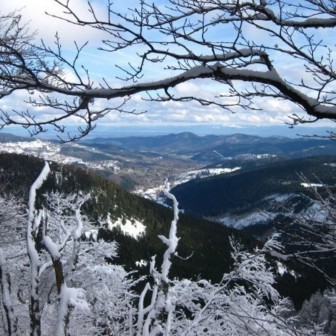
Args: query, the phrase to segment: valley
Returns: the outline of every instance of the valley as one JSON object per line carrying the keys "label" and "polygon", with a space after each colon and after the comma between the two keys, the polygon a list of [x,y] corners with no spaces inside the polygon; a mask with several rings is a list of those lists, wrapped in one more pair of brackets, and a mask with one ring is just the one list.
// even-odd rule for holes
{"label": "valley", "polygon": [[17,137],[10,134],[0,133],[0,152],[30,155],[62,164],[71,165],[89,170],[120,185],[133,193],[163,204],[162,191],[166,178],[178,196],[182,209],[188,213],[208,218],[230,226],[241,228],[269,221],[276,216],[274,209],[287,206],[288,200],[296,198],[298,194],[306,192],[309,188],[305,188],[300,184],[299,175],[307,176],[311,183],[317,183],[319,179],[327,179],[329,184],[334,183],[336,146],[335,142],[316,138],[299,138],[295,139],[276,136],[264,137],[236,134],[224,136],[217,135],[199,136],[187,132],[159,136],[85,139],[79,143],[61,143],[37,139]]}
{"label": "valley", "polygon": [[[198,137],[189,133],[148,138],[96,139],[79,143],[61,144],[50,141],[22,138],[0,133],[0,177],[2,197],[10,194],[22,204],[27,203],[30,187],[43,167],[43,160],[49,161],[51,171],[37,196],[37,206],[46,206],[46,195],[54,192],[59,201],[65,195],[90,196],[82,207],[83,225],[81,243],[87,250],[87,258],[101,249],[111,248],[116,244],[117,255],[110,257],[103,251],[105,261],[112,267],[121,267],[131,274],[137,274],[140,283],[147,277],[154,258],[160,265],[165,255],[165,243],[171,235],[170,223],[173,216],[171,204],[163,194],[163,181],[168,178],[179,204],[180,210],[177,233],[178,247],[172,258],[170,277],[183,283],[198,283],[203,292],[205,282],[217,284],[237,263],[234,250],[240,258],[244,258],[237,249],[243,245],[252,261],[251,251],[255,250],[258,256],[259,247],[275,233],[281,233],[277,241],[283,245],[281,252],[266,250],[267,263],[271,265],[267,270],[275,280],[274,288],[282,295],[290,298],[297,312],[305,300],[314,292],[328,288],[329,284],[318,268],[333,278],[336,274],[333,265],[335,257],[332,252],[323,260],[317,259],[318,267],[314,267],[298,262],[299,258],[290,258],[290,252],[304,250],[304,245],[294,245],[313,243],[300,219],[323,225],[330,222],[329,208],[316,196],[316,191],[323,198],[334,193],[336,182],[336,143],[327,140],[311,139],[265,138],[242,135]],[[23,227],[16,227],[13,236],[17,240],[24,232]],[[137,282],[135,291],[142,291]],[[310,259],[310,263],[314,266],[315,259]],[[50,212],[55,210],[52,205]]]}
{"label": "valley", "polygon": [[230,227],[241,229],[275,222],[280,215],[287,217],[301,204],[305,211],[309,211],[309,205],[303,206],[302,196],[311,194],[310,186],[324,183],[329,186],[336,185],[336,145],[334,141],[315,138],[299,138],[295,139],[276,136],[268,137],[261,137],[242,134],[197,136],[186,132],[159,136],[85,139],[79,143],[61,143],[36,139],[18,137],[0,132],[0,152],[30,155],[62,164],[71,165],[89,170],[116,183],[125,189],[135,194],[161,204],[166,204],[162,192],[165,180],[169,181],[179,201],[181,209],[189,214],[209,219]]}
{"label": "valley", "polygon": [[159,196],[157,191],[167,178],[173,186],[185,183],[194,179],[210,177],[215,175],[228,174],[285,160],[318,155],[336,155],[336,147],[335,142],[316,138],[300,138],[294,139],[282,137],[263,137],[240,134],[198,136],[193,133],[183,133],[160,136],[86,139],[78,143],[64,143],[28,138],[24,138],[0,132],[0,152],[31,155],[63,164],[69,164],[91,170],[115,182],[128,190],[157,201]]}

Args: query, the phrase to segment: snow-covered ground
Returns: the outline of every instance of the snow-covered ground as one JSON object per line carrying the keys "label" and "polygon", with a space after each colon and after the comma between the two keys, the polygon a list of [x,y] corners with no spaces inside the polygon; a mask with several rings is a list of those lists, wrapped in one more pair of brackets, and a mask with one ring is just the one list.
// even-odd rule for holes
{"label": "snow-covered ground", "polygon": [[[63,164],[76,164],[83,165],[89,168],[99,170],[111,170],[117,173],[120,169],[118,161],[114,160],[92,161],[86,161],[79,158],[67,155],[61,153],[62,145],[53,143],[48,141],[38,139],[33,141],[12,142],[2,143],[0,145],[0,153],[12,153],[30,155],[41,158],[45,160],[57,162]],[[106,154],[93,148],[73,143],[66,145],[72,147],[81,149],[98,154]]]}
{"label": "snow-covered ground", "polygon": [[288,215],[290,211],[286,209],[286,203],[298,196],[294,194],[281,194],[277,193],[269,196],[262,200],[263,205],[260,206],[263,208],[257,208],[252,210],[242,211],[238,214],[230,213],[223,214],[222,216],[215,218],[208,218],[215,221],[234,228],[239,229],[258,224],[265,224],[272,220],[276,218],[279,214]]}
{"label": "snow-covered ground", "polygon": [[267,153],[261,154],[253,154],[247,153],[249,154],[240,154],[234,157],[237,159],[250,160],[257,160],[273,158],[277,157],[277,155]]}
{"label": "snow-covered ground", "polygon": [[107,224],[107,228],[112,231],[112,230],[116,228],[120,229],[123,234],[126,235],[130,236],[136,239],[137,239],[142,236],[145,235],[146,230],[146,226],[138,220],[136,219],[125,219],[119,218],[116,220],[112,220],[110,215],[109,213],[106,219]]}
{"label": "snow-covered ground", "polygon": [[184,183],[197,178],[204,178],[217,175],[222,174],[232,173],[233,172],[241,169],[241,167],[236,167],[234,168],[206,168],[195,170],[190,171],[183,173],[176,177],[173,182],[174,186]]}
{"label": "snow-covered ground", "polygon": [[314,183],[302,182],[301,185],[302,186],[305,188],[311,188],[317,190],[315,189],[320,188],[324,186],[323,184],[318,183]]}
{"label": "snow-covered ground", "polygon": [[[226,174],[234,172],[241,169],[241,167],[236,167],[232,168],[206,168],[184,172],[177,176],[171,181],[169,181],[172,188],[176,186],[190,181],[197,178],[204,178],[221,174]],[[145,189],[140,188],[134,191],[134,193],[143,197],[154,201],[161,204],[164,204],[164,197],[162,196],[162,192],[164,188],[164,184],[163,184],[156,187]]]}
{"label": "snow-covered ground", "polygon": [[[290,218],[296,218],[298,214],[293,211],[294,208],[298,199],[293,200],[301,196],[295,194],[275,194],[267,197],[262,201],[265,203],[258,208],[252,210],[242,211],[238,214],[232,213],[227,213],[215,218],[211,217],[209,219],[233,228],[240,229],[258,224],[266,224],[280,215]],[[313,221],[323,223],[328,218],[328,213],[318,201],[314,201],[306,208],[302,209],[300,213],[302,217]]]}
{"label": "snow-covered ground", "polygon": [[266,223],[275,218],[278,214],[263,210],[258,210],[256,211],[249,212],[241,215],[233,215],[229,214],[222,216],[218,219],[216,221],[221,223],[227,226],[232,227],[237,229],[241,229],[246,227],[249,226]]}
{"label": "snow-covered ground", "polygon": [[142,197],[153,201],[160,204],[164,204],[165,202],[165,198],[163,195],[164,186],[163,184],[156,187],[145,189],[141,189],[141,188],[134,191],[133,193]]}

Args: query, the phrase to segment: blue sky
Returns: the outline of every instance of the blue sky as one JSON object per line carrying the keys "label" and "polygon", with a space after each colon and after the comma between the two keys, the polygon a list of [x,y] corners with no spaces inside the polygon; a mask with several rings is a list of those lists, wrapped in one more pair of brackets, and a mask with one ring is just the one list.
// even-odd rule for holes
{"label": "blue sky", "polygon": [[[149,103],[143,100],[141,95],[135,95],[129,108],[135,108],[137,112],[148,111],[140,115],[122,114],[113,111],[98,123],[102,125],[114,127],[131,125],[132,126],[162,128],[172,125],[188,128],[198,126],[208,125],[210,130],[212,126],[227,127],[234,129],[243,127],[264,126],[281,126],[288,129],[285,123],[289,122],[288,115],[294,112],[299,112],[295,106],[289,102],[270,99],[265,99],[259,102],[262,111],[238,111],[234,114],[216,107],[204,107],[195,102],[191,102],[184,104],[179,102],[155,103]],[[99,53],[96,49],[101,39],[105,37],[100,33],[84,27],[76,27],[59,20],[46,16],[45,11],[56,14],[60,14],[60,7],[51,0],[6,0],[0,5],[3,13],[22,8],[23,17],[30,22],[31,29],[39,31],[37,38],[42,38],[48,43],[53,44],[55,32],[59,33],[65,53],[70,56],[73,54],[74,46],[73,41],[76,40],[80,44],[89,39],[90,43],[83,53],[80,61],[89,69],[92,76],[98,82],[103,76],[113,85],[123,85],[115,77],[118,72],[114,64],[124,65],[135,60],[134,56],[122,52],[113,56],[108,53]],[[183,94],[202,95],[209,98],[221,90],[218,83],[208,80],[198,80],[178,85],[175,89],[176,94]],[[22,99],[26,96],[22,93],[17,93],[16,95],[0,102],[0,107],[7,109],[12,108],[20,109]],[[144,80],[149,81],[163,77],[161,68],[150,67],[145,74]],[[81,15],[87,16],[86,1],[80,0],[70,0]],[[283,71],[294,73],[298,72],[297,65],[283,60],[281,67]],[[105,15],[105,0],[93,1],[98,13],[103,16]],[[313,126],[334,126],[330,122],[322,121]],[[137,4],[138,0],[127,0],[127,6],[131,7]],[[96,100],[95,104],[99,107],[107,103],[105,100]],[[124,7],[125,1],[116,0],[114,4]],[[42,109],[38,112],[48,114],[47,109]],[[250,31],[249,35],[260,34],[256,31]],[[166,1],[162,0],[162,4]]]}

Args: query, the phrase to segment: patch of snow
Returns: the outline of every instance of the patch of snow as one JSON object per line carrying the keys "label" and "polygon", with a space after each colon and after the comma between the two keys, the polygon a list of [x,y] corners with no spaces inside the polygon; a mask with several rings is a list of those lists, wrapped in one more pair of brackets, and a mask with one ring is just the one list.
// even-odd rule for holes
{"label": "patch of snow", "polygon": [[214,176],[221,174],[226,174],[234,172],[241,169],[241,167],[236,167],[232,168],[207,168],[196,170],[189,171],[181,174],[175,178],[173,182],[171,184],[174,186],[185,183],[197,178],[204,178]]}
{"label": "patch of snow", "polygon": [[235,156],[235,158],[243,160],[253,160],[257,159],[257,160],[273,158],[277,157],[277,155],[265,153],[266,154],[252,154],[248,153],[250,154],[242,154]]}
{"label": "patch of snow", "polygon": [[88,240],[90,240],[97,241],[98,237],[98,229],[90,229],[92,230],[85,231],[84,234],[85,238]]}
{"label": "patch of snow", "polygon": [[273,158],[277,157],[275,156],[277,155],[271,154],[265,153],[267,154],[257,154],[256,157],[258,159]]}
{"label": "patch of snow", "polygon": [[254,211],[256,212],[251,212],[246,214],[238,215],[230,215],[230,214],[223,216],[216,220],[216,221],[225,225],[231,227],[238,229],[241,229],[245,227],[254,225],[259,224],[265,224],[271,220],[273,220],[277,215],[276,213],[272,213],[267,211]]}
{"label": "patch of snow", "polygon": [[[226,174],[234,172],[241,169],[241,167],[236,167],[232,168],[206,168],[195,170],[188,171],[181,174],[174,178],[170,183],[171,187],[174,187],[180,184],[186,183],[194,179],[199,178],[204,178],[213,176],[221,174]],[[162,185],[156,187],[147,189],[136,189],[133,193],[161,204],[165,205],[165,197],[162,196],[162,191],[165,187]]]}
{"label": "patch of snow", "polygon": [[286,185],[287,186],[292,184],[292,182],[290,181],[285,181],[281,182],[282,185]]}
{"label": "patch of snow", "polygon": [[296,196],[295,195],[295,194],[290,193],[292,194],[273,194],[263,199],[263,200],[268,201],[272,201],[278,203],[283,203]]}
{"label": "patch of snow", "polygon": [[301,185],[302,186],[305,188],[310,188],[314,189],[325,186],[323,184],[315,183],[308,183],[302,182]]}
{"label": "patch of snow", "polygon": [[[274,194],[267,197],[262,200],[266,204],[260,206],[260,209],[252,210],[246,210],[244,213],[242,208],[239,214],[227,213],[217,217],[210,217],[209,219],[230,227],[233,227],[237,229],[241,229],[258,224],[266,224],[280,215],[289,218],[293,221],[297,218],[298,214],[292,211],[300,200],[296,198],[301,196],[293,193],[291,194]],[[319,201],[312,201],[309,207],[306,207],[300,211],[300,215],[308,220],[318,223],[325,223],[329,220],[330,216],[329,212],[323,206]]]}
{"label": "patch of snow", "polygon": [[[297,195],[292,193],[288,193],[284,194],[277,193],[268,196],[263,199],[262,202],[266,202],[268,205],[267,210],[262,210],[248,211],[244,213],[236,214],[228,213],[216,218],[208,218],[210,219],[230,227],[240,229],[258,224],[266,224],[270,221],[274,219],[280,214],[291,216],[291,214],[286,211],[278,211],[283,206],[284,210],[286,207],[285,205],[288,201],[297,196]],[[276,210],[271,211],[274,205]]]}
{"label": "patch of snow", "polygon": [[114,160],[102,160],[104,161],[85,162],[83,162],[86,166],[92,169],[99,170],[110,170],[116,173],[120,172],[121,169],[119,165],[118,166],[118,161]]}
{"label": "patch of snow", "polygon": [[294,270],[289,270],[286,265],[285,265],[281,262],[280,261],[276,261],[277,268],[278,274],[282,276],[286,273],[292,274],[291,275],[295,278],[297,278],[297,275]]}
{"label": "patch of snow", "polygon": [[324,163],[325,166],[329,166],[335,168],[336,168],[336,163]]}
{"label": "patch of snow", "polygon": [[133,193],[142,197],[153,201],[160,204],[165,205],[165,199],[163,196],[162,191],[164,187],[165,186],[161,185],[160,186],[152,188],[146,189],[138,189]]}
{"label": "patch of snow", "polygon": [[107,228],[112,231],[113,229],[118,228],[119,228],[124,235],[126,235],[130,236],[135,239],[137,239],[142,236],[145,235],[146,230],[146,226],[142,223],[139,221],[135,219],[125,219],[119,218],[113,222],[109,213],[106,220],[107,224]]}
{"label": "patch of snow", "polygon": [[277,270],[280,275],[282,276],[287,272],[287,268],[284,264],[279,261],[276,261],[277,266]]}
{"label": "patch of snow", "polygon": [[137,267],[146,267],[148,265],[148,261],[142,260],[138,261],[136,261],[135,264]]}
{"label": "patch of snow", "polygon": [[330,215],[328,210],[323,205],[316,201],[308,208],[303,212],[303,216],[306,218],[308,218],[313,221],[323,223],[328,221],[329,215]]}
{"label": "patch of snow", "polygon": [[[45,160],[57,162],[63,164],[76,164],[83,165],[89,168],[99,170],[110,170],[114,173],[118,173],[120,171],[120,167],[117,160],[85,161],[79,158],[75,157],[69,155],[61,154],[62,145],[53,143],[48,141],[38,139],[33,141],[9,142],[1,144],[0,152],[5,153],[9,153],[24,154],[33,156],[41,158]],[[70,144],[66,145],[76,148],[83,149],[87,151],[99,154],[107,154],[93,148],[80,145],[76,144]]]}

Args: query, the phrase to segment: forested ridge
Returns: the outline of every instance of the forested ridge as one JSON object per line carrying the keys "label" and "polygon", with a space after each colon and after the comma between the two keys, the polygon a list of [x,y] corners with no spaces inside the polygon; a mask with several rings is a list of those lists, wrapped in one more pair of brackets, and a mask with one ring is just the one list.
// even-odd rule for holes
{"label": "forested ridge", "polygon": [[[40,191],[40,202],[44,202],[42,196],[46,191],[57,190],[66,193],[91,193],[91,199],[83,205],[83,211],[99,229],[99,219],[106,219],[109,212],[112,220],[120,218],[141,220],[146,226],[146,234],[136,239],[123,234],[116,229],[110,231],[105,228],[100,228],[98,237],[110,241],[116,240],[120,245],[117,262],[130,269],[134,267],[137,260],[149,260],[152,255],[162,255],[164,247],[157,237],[160,234],[167,234],[172,214],[171,210],[143,198],[131,194],[112,182],[94,174],[89,171],[70,166],[61,166],[55,163],[50,163],[52,171]],[[174,275],[186,277],[196,277],[201,276],[217,281],[221,279],[223,271],[227,271],[232,263],[230,256],[230,249],[228,239],[229,235],[234,234],[240,237],[246,244],[252,246],[256,244],[254,240],[236,230],[198,218],[181,215],[178,236],[182,238],[179,247],[179,254],[184,258],[191,256],[188,260],[176,259],[173,270]],[[27,199],[28,189],[43,167],[43,161],[37,158],[13,154],[0,154],[1,182],[5,189],[19,196],[23,195],[23,200]]]}
{"label": "forested ridge", "polygon": [[239,170],[227,175],[220,175],[202,179],[196,179],[184,184],[179,185],[174,188],[174,192],[180,201],[180,205],[187,213],[203,216],[217,216],[231,210],[247,207],[258,207],[258,203],[268,196],[276,194],[287,194],[292,193],[299,194],[306,193],[311,194],[310,190],[302,186],[303,180],[303,176],[312,183],[323,183],[327,186],[333,187],[335,184],[335,175],[336,169],[335,165],[336,157],[331,155],[329,156],[316,156],[305,158],[286,160],[280,160],[273,163],[266,164],[248,169]]}

